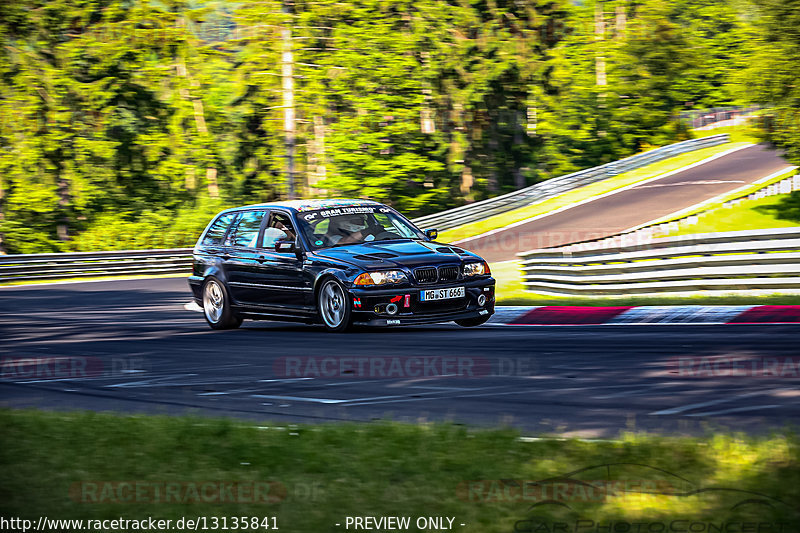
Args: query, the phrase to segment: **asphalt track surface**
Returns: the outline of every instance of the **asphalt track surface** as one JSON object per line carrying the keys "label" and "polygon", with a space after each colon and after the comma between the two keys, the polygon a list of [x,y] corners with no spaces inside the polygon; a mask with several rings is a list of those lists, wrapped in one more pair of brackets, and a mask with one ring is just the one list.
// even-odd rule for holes
{"label": "asphalt track surface", "polygon": [[789,166],[779,153],[763,145],[754,145],[737,151],[701,165],[658,179],[510,228],[459,241],[459,245],[480,255],[491,262],[516,259],[517,252],[589,240],[609,236],[667,215],[753,182]]}
{"label": "asphalt track surface", "polygon": [[[779,375],[731,375],[724,370],[691,376],[680,369],[678,358],[692,362],[731,357],[749,361],[796,356],[800,325],[488,326],[466,329],[450,324],[397,329],[362,329],[350,334],[329,334],[315,326],[247,321],[240,330],[218,332],[208,329],[200,313],[184,310],[190,291],[184,278],[98,282],[0,289],[0,406],[230,416],[270,423],[389,420],[444,420],[479,426],[513,425],[530,435],[564,435],[605,438],[627,429],[699,435],[713,428],[760,433],[796,425],[800,419],[800,368],[790,366]],[[323,360],[348,361],[384,361],[386,375],[394,362],[402,366],[412,358],[433,362],[427,370],[409,366],[388,378],[354,363],[327,376],[322,374]],[[61,371],[54,364],[30,367],[30,359],[63,362]],[[66,371],[77,360],[80,372]],[[303,362],[287,368],[287,361]]]}

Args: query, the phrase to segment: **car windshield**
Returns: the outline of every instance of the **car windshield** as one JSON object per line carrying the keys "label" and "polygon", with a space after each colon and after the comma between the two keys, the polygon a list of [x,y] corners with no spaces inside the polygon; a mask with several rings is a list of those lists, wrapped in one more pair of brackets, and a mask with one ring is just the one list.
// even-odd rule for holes
{"label": "car windshield", "polygon": [[400,239],[423,239],[424,235],[417,229],[390,208],[383,206],[365,206],[361,205],[303,212],[298,214],[301,229],[314,249]]}

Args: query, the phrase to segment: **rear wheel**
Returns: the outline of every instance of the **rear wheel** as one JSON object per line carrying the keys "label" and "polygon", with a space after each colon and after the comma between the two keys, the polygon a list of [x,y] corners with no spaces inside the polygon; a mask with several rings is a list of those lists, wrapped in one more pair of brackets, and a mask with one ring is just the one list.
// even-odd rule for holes
{"label": "rear wheel", "polygon": [[481,325],[485,323],[490,319],[490,315],[481,316],[472,318],[462,319],[455,320],[456,324],[457,324],[463,327],[473,327]]}
{"label": "rear wheel", "polygon": [[348,299],[344,288],[339,282],[334,279],[329,279],[324,281],[317,295],[317,306],[320,317],[323,324],[328,331],[335,332],[344,332],[351,326],[351,311]]}
{"label": "rear wheel", "polygon": [[242,323],[242,319],[234,314],[231,308],[230,298],[223,284],[215,278],[211,277],[205,281],[203,288],[203,311],[207,322],[212,329],[234,329],[239,327]]}

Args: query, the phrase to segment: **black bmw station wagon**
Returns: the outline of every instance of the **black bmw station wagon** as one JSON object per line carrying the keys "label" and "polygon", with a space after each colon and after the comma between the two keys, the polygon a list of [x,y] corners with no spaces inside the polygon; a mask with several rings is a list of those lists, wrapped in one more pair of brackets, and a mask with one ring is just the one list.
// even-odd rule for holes
{"label": "black bmw station wagon", "polygon": [[204,231],[194,249],[193,273],[188,280],[196,302],[202,307],[208,324],[215,329],[237,328],[244,319],[297,321],[323,324],[329,331],[344,331],[354,324],[386,326],[454,321],[466,327],[484,324],[494,312],[495,286],[488,264],[480,257],[458,247],[436,242],[437,230],[422,231],[394,209],[373,201],[340,199],[297,201],[254,205],[227,210],[217,215]]}

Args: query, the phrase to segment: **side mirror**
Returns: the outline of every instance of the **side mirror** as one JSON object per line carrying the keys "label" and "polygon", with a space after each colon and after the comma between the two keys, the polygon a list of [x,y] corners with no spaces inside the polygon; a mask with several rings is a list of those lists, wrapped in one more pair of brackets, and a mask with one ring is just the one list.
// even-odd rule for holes
{"label": "side mirror", "polygon": [[295,241],[283,240],[279,240],[275,242],[275,251],[279,253],[291,253],[296,251]]}
{"label": "side mirror", "polygon": [[431,240],[435,240],[438,236],[438,230],[436,229],[427,229],[429,230],[425,230],[424,234]]}

